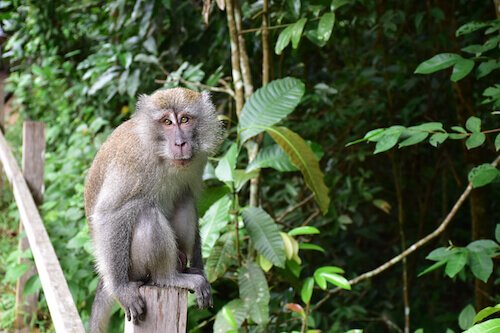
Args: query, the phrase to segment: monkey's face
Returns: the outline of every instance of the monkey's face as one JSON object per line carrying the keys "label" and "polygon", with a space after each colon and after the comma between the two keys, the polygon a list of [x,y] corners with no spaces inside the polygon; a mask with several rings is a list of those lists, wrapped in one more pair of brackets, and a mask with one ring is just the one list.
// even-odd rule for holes
{"label": "monkey's face", "polygon": [[197,119],[194,115],[185,111],[176,112],[173,110],[166,110],[159,121],[160,127],[160,143],[164,147],[160,147],[162,155],[168,159],[172,164],[178,167],[184,167],[188,165],[192,159],[197,147],[194,137]]}

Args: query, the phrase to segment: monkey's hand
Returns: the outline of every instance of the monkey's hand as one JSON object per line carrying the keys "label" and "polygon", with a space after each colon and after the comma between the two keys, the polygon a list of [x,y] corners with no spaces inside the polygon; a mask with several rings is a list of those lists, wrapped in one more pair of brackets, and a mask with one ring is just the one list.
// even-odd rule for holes
{"label": "monkey's hand", "polygon": [[211,292],[211,287],[208,281],[204,275],[198,275],[199,278],[200,276],[200,282],[194,289],[195,295],[196,293],[198,307],[201,309],[204,309],[209,307],[213,307],[213,302]]}
{"label": "monkey's hand", "polygon": [[126,313],[127,320],[129,321],[133,320],[133,324],[137,325],[140,319],[142,321],[145,319],[146,309],[144,301],[142,297],[139,292],[139,287],[145,283],[139,282],[127,282],[129,283],[119,286],[115,292],[115,296],[121,305],[124,309]]}

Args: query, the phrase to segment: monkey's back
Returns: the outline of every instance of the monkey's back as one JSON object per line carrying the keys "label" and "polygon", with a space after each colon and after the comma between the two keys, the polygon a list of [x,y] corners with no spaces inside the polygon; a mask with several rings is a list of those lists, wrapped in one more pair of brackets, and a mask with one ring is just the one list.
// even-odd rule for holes
{"label": "monkey's back", "polygon": [[85,212],[89,222],[97,200],[107,173],[107,167],[115,163],[119,164],[126,168],[127,173],[134,174],[145,170],[139,170],[138,159],[145,154],[145,150],[139,137],[134,130],[136,125],[134,119],[130,119],[116,128],[103,144],[96,155],[87,176],[84,193]]}

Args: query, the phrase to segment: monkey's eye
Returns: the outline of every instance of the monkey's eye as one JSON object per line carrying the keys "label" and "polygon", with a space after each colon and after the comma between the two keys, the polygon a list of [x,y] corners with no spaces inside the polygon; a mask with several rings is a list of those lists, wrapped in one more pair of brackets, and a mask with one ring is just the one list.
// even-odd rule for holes
{"label": "monkey's eye", "polygon": [[167,125],[172,125],[173,122],[169,119],[168,118],[164,120],[164,123]]}
{"label": "monkey's eye", "polygon": [[180,123],[188,123],[189,121],[189,117],[183,116],[182,118],[181,116]]}

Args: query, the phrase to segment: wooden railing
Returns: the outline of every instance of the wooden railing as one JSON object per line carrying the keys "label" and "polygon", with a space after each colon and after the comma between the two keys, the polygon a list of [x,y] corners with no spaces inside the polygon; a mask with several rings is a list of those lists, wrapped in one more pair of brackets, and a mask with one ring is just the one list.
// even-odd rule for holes
{"label": "wooden railing", "polygon": [[[20,229],[25,231],[28,243],[24,238],[20,240],[20,249],[25,249],[30,246],[36,267],[56,332],[85,333],[84,328],[53,247],[38,211],[35,199],[40,203],[43,191],[43,155],[45,143],[44,134],[44,124],[35,122],[24,122],[23,127],[23,175],[1,130],[0,133],[0,159],[5,173],[12,186],[15,200],[18,207],[21,223]],[[23,287],[25,282],[34,271],[28,271],[26,275],[19,279],[16,298],[17,302],[16,306],[19,316],[36,308],[37,298],[27,299],[23,297]],[[19,317],[15,323],[22,326],[22,321]],[[25,328],[18,327],[18,329],[25,330],[29,328]]]}
{"label": "wooden railing", "polygon": [[[16,329],[20,332],[28,332],[29,328],[26,324],[26,317],[35,313],[37,309],[38,295],[23,296],[23,291],[26,281],[38,272],[44,293],[56,332],[73,333],[83,333],[84,329],[55,252],[37,208],[37,204],[41,204],[43,197],[43,184],[45,137],[43,123],[35,122],[24,122],[23,127],[23,171],[22,173],[1,130],[0,131],[0,160],[6,175],[12,185],[14,195],[18,208],[21,222],[19,228],[21,236],[24,231],[27,237],[20,238],[19,245],[21,251],[31,248],[36,267],[28,270],[18,281],[16,291]],[[142,286],[140,291],[147,304],[147,310],[146,319],[137,325],[125,321],[125,333],[149,333],[156,332],[185,333],[187,321],[187,291],[183,289],[169,288],[158,288],[150,286]],[[30,264],[24,259],[20,259],[22,263]]]}

